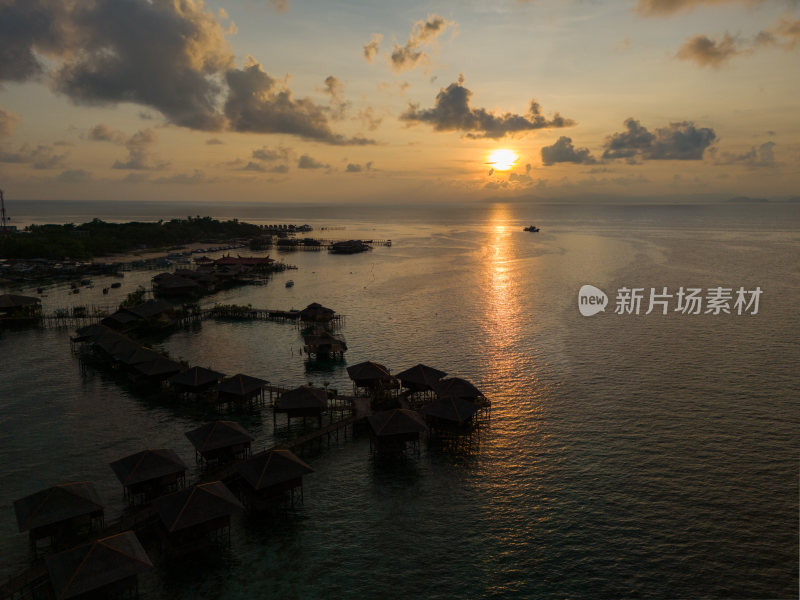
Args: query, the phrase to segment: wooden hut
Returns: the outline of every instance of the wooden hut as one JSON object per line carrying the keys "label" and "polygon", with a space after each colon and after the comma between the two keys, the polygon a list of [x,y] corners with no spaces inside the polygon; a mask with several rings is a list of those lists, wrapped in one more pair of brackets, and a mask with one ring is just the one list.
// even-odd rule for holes
{"label": "wooden hut", "polygon": [[211,370],[196,366],[185,371],[172,376],[167,380],[171,387],[178,393],[200,393],[208,390],[216,385],[225,378],[225,374]]}
{"label": "wooden hut", "polygon": [[481,408],[488,408],[489,402],[482,392],[476,388],[473,384],[464,379],[456,377],[443,379],[434,386],[434,390],[439,398],[451,397],[468,400],[476,404]]}
{"label": "wooden hut", "polygon": [[153,360],[136,364],[132,366],[131,373],[135,381],[143,383],[156,383],[161,382],[178,373],[184,368],[184,366],[163,356],[159,356]]}
{"label": "wooden hut", "polygon": [[325,359],[331,357],[335,359],[343,359],[343,354],[347,349],[347,345],[343,337],[331,333],[327,331],[316,331],[311,333],[304,335],[304,349],[307,354],[319,360]]}
{"label": "wooden hut", "polygon": [[299,487],[302,500],[302,477],[306,474],[313,472],[312,468],[290,451],[283,449],[273,449],[258,454],[243,463],[237,464],[235,468],[244,481],[250,506],[256,510],[268,507],[285,496],[286,492],[291,493],[292,503],[294,502],[294,490]]}
{"label": "wooden hut", "polygon": [[381,453],[405,452],[406,445],[409,441],[418,448],[420,433],[427,432],[428,427],[420,413],[406,409],[393,409],[385,411],[376,412],[368,417],[370,429],[370,451],[376,450]]}
{"label": "wooden hut", "polygon": [[478,405],[471,401],[463,398],[458,398],[450,396],[438,399],[422,407],[420,411],[428,420],[428,421],[434,429],[456,430],[470,424],[473,419],[480,409]]}
{"label": "wooden hut", "polygon": [[372,393],[385,390],[396,389],[399,384],[396,378],[390,374],[389,370],[384,365],[370,361],[366,361],[346,368],[348,375],[353,382],[353,390],[355,395],[360,388]]}
{"label": "wooden hut", "polygon": [[195,485],[172,494],[160,497],[153,501],[153,507],[160,520],[162,535],[172,553],[181,554],[200,549],[224,537],[229,540],[231,515],[244,508],[239,501],[221,481]]}
{"label": "wooden hut", "polygon": [[322,323],[326,323],[332,320],[335,315],[335,311],[320,304],[315,302],[310,304],[304,309],[300,311],[300,319],[305,322]]}
{"label": "wooden hut", "polygon": [[408,389],[410,393],[424,393],[432,391],[439,381],[446,376],[446,373],[422,364],[418,364],[395,375],[395,377],[401,382],[402,387]]}
{"label": "wooden hut", "polygon": [[110,463],[112,469],[123,486],[126,499],[133,502],[139,499],[148,500],[184,487],[186,466],[172,449],[147,449]]}
{"label": "wooden hut", "polygon": [[17,320],[24,321],[32,319],[38,319],[41,315],[41,301],[39,298],[10,294],[2,294],[0,297],[0,322],[12,322]]}
{"label": "wooden hut", "polygon": [[264,399],[264,387],[270,383],[265,380],[241,374],[237,374],[223,381],[217,386],[218,394],[217,403],[222,404],[228,403],[231,404],[238,403],[240,404],[256,402],[262,403]]}
{"label": "wooden hut", "polygon": [[92,542],[51,556],[46,559],[46,564],[51,586],[56,599],[61,600],[138,596],[138,574],[153,568],[152,563],[137,537],[131,530],[122,533],[96,540]]}
{"label": "wooden hut", "polygon": [[205,462],[216,461],[223,463],[246,458],[250,452],[251,443],[254,439],[241,424],[231,421],[218,420],[186,433],[185,434],[196,450],[196,457]]}
{"label": "wooden hut", "polygon": [[289,421],[293,418],[299,418],[316,417],[321,428],[322,420],[322,414],[327,408],[328,404],[327,393],[325,389],[306,386],[301,386],[292,390],[284,392],[280,395],[273,407],[273,422],[275,423],[277,414],[282,413],[286,414]]}
{"label": "wooden hut", "polygon": [[94,486],[89,482],[76,482],[57,485],[15,501],[14,507],[20,532],[28,531],[32,547],[36,553],[39,540],[49,540],[50,545],[78,539],[96,530],[102,529],[104,522],[104,508]]}

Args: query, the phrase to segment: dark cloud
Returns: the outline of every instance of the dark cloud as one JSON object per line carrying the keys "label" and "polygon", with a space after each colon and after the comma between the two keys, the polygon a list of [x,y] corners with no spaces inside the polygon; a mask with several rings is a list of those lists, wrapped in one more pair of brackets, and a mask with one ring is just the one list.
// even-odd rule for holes
{"label": "dark cloud", "polygon": [[116,169],[139,170],[159,170],[167,167],[170,163],[158,161],[152,154],[152,148],[158,140],[156,133],[151,129],[144,129],[131,136],[125,143],[129,153],[127,161],[116,161],[112,168]]}
{"label": "dark cloud", "polygon": [[702,66],[719,67],[732,57],[748,51],[741,48],[736,39],[726,33],[721,40],[714,40],[705,35],[697,35],[686,40],[676,54],[677,58],[684,60],[691,60]]}
{"label": "dark cloud", "polygon": [[345,172],[351,173],[355,173],[372,170],[372,166],[373,164],[371,160],[363,165],[355,163],[348,163],[346,167]]}
{"label": "dark cloud", "polygon": [[370,42],[363,47],[363,53],[364,57],[367,62],[372,63],[377,55],[379,51],[379,47],[383,37],[381,34],[373,34],[371,37]]}
{"label": "dark cloud", "polygon": [[325,164],[320,161],[318,161],[312,157],[305,154],[299,157],[298,164],[298,168],[303,169],[313,169],[326,168],[330,165]]}
{"label": "dark cloud", "polygon": [[67,154],[56,154],[51,147],[40,145],[32,152],[30,158],[33,168],[39,170],[43,170],[59,168],[64,168]]}
{"label": "dark cloud", "polygon": [[432,15],[425,20],[416,21],[405,45],[395,45],[389,58],[390,64],[395,71],[400,71],[412,69],[420,63],[429,63],[429,56],[419,48],[430,44],[452,24],[440,16]]}
{"label": "dark cloud", "polygon": [[74,39],[65,25],[69,19],[69,3],[59,0],[4,0],[0,5],[0,81],[24,81],[42,74],[44,70],[37,54],[58,54],[66,47],[74,46]]}
{"label": "dark cloud", "polygon": [[149,177],[147,174],[139,172],[131,172],[118,181],[126,183],[143,183],[148,181]]}
{"label": "dark cloud", "polygon": [[207,140],[206,140],[205,144],[208,145],[221,145],[225,143],[221,140],[217,138],[211,138]]}
{"label": "dark cloud", "polygon": [[264,72],[260,64],[251,59],[248,65],[243,69],[230,69],[225,76],[230,90],[225,106],[225,113],[233,130],[241,132],[293,134],[306,139],[337,145],[375,143],[364,138],[347,138],[331,131],[324,109],[306,98],[295,100],[289,88],[281,87],[277,81]]}
{"label": "dark cloud", "polygon": [[343,119],[350,104],[344,98],[344,85],[334,76],[329,76],[325,79],[323,91],[330,97],[329,104],[329,113],[333,119]]}
{"label": "dark cloud", "polygon": [[185,184],[189,185],[193,184],[212,183],[217,180],[213,178],[208,178],[202,170],[196,169],[192,174],[180,173],[170,176],[158,178],[152,181],[155,183],[164,184]]}
{"label": "dark cloud", "polygon": [[119,144],[124,144],[126,141],[126,136],[122,131],[115,130],[108,126],[102,123],[90,128],[87,139],[95,141],[107,141]]}
{"label": "dark cloud", "polygon": [[541,152],[542,160],[544,165],[567,162],[579,164],[594,164],[597,162],[590,152],[588,148],[575,148],[572,143],[572,139],[563,135],[551,146],[545,146],[541,148]]}
{"label": "dark cloud", "polygon": [[715,153],[715,163],[722,165],[742,165],[752,167],[773,167],[777,165],[774,154],[775,142],[769,141],[762,144],[758,147],[753,146],[749,151],[738,154],[725,152],[719,153]]}
{"label": "dark cloud", "polygon": [[92,175],[89,171],[82,169],[72,169],[70,170],[66,170],[60,173],[54,180],[60,183],[84,183],[89,181],[92,179]]}
{"label": "dark cloud", "polygon": [[265,161],[288,161],[291,153],[291,149],[282,146],[272,147],[263,146],[263,147],[252,150],[252,157],[258,160]]}
{"label": "dark cloud", "polygon": [[573,125],[574,121],[561,117],[557,112],[550,121],[542,115],[539,104],[532,99],[528,114],[522,115],[507,113],[498,115],[490,112],[483,108],[471,108],[469,102],[472,92],[463,86],[463,76],[459,76],[458,81],[441,90],[436,98],[434,108],[420,110],[419,105],[411,104],[408,111],[401,115],[401,121],[431,123],[436,131],[460,131],[467,132],[468,137],[479,138],[500,138],[510,134],[546,128],[559,128]]}
{"label": "dark cloud", "polygon": [[16,125],[19,121],[19,118],[15,115],[1,108],[0,109],[0,137],[10,136],[13,135]]}
{"label": "dark cloud", "polygon": [[656,129],[654,134],[650,132],[636,120],[630,118],[625,121],[627,131],[607,136],[603,159],[614,159],[623,158],[633,162],[638,158],[646,160],[701,160],[705,150],[717,139],[714,130],[709,128],[698,128],[691,122],[674,122],[665,127]]}
{"label": "dark cloud", "polygon": [[267,168],[263,165],[259,163],[254,161],[250,161],[241,169],[245,171],[267,172]]}

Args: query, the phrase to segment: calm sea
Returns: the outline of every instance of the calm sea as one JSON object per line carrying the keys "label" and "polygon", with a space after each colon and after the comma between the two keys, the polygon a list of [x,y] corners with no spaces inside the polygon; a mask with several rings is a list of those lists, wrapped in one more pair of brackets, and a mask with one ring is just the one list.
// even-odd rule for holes
{"label": "calm sea", "polygon": [[[349,390],[345,366],[372,358],[398,372],[421,361],[475,382],[493,402],[491,423],[469,453],[454,454],[422,444],[420,455],[398,465],[373,460],[366,437],[339,442],[310,460],[316,472],[305,479],[305,501],[290,518],[264,524],[235,518],[230,551],[200,570],[158,569],[140,580],[143,598],[165,598],[796,598],[798,593],[798,365],[800,361],[800,205],[787,203],[694,205],[495,204],[421,207],[206,206],[92,203],[8,204],[17,223],[171,218],[196,213],[265,223],[292,222],[331,227],[325,237],[392,239],[394,245],[351,257],[308,252],[279,255],[299,269],[275,275],[268,285],[226,291],[206,300],[287,309],[318,301],[346,315],[347,363],[320,370],[305,363],[298,329],[276,322],[209,322],[155,342],[171,355],[230,374],[242,372],[292,387],[306,382]],[[122,490],[107,463],[146,447],[172,447],[190,464],[190,480],[198,473],[185,432],[215,417],[193,404],[161,402],[140,396],[102,372],[82,368],[70,350],[69,330],[0,331],[0,577],[27,564],[27,538],[16,529],[12,500],[61,481],[93,480],[107,504],[107,520],[123,510]],[[762,289],[758,314],[680,314],[673,298],[668,314],[614,314],[619,288],[645,288],[644,313],[651,288],[718,288]],[[121,289],[103,297],[104,280],[74,296],[62,284],[45,289],[44,308],[115,303],[155,273],[127,272]],[[258,449],[292,434],[265,409],[251,414],[231,414],[256,436]],[[607,311],[588,318],[578,312],[578,289],[592,283],[610,296]],[[535,222],[542,233],[528,234],[521,227]]]}

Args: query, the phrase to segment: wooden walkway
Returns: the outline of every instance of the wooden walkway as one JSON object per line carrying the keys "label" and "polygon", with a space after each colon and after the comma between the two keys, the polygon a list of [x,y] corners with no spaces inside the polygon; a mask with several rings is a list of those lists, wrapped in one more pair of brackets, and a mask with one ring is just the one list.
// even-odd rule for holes
{"label": "wooden walkway", "polygon": [[[231,306],[219,306],[200,310],[179,320],[184,325],[195,322],[214,318],[225,319],[248,320],[290,321],[301,322],[300,311]],[[343,325],[346,315],[335,314],[330,321],[334,326]]]}

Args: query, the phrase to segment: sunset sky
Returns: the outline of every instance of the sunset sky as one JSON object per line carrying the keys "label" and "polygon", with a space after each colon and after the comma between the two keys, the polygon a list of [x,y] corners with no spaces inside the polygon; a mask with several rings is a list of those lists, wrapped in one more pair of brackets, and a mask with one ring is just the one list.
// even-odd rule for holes
{"label": "sunset sky", "polygon": [[788,0],[574,0],[398,2],[267,0],[0,0],[0,186],[15,199],[206,200],[305,202],[382,202],[595,197],[641,199],[749,196],[784,199],[800,193],[800,2]]}

